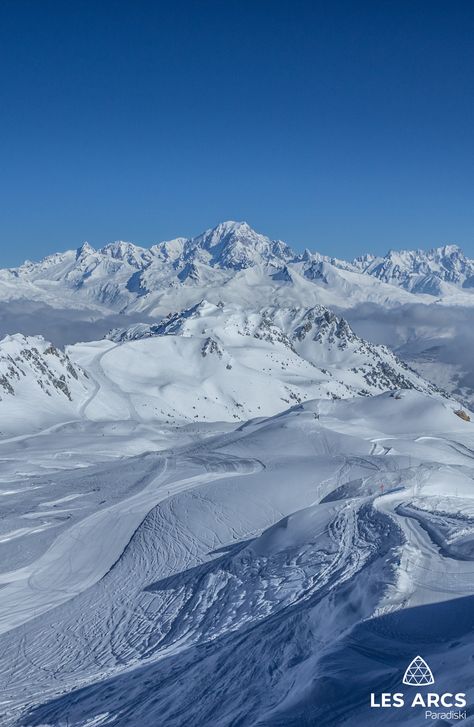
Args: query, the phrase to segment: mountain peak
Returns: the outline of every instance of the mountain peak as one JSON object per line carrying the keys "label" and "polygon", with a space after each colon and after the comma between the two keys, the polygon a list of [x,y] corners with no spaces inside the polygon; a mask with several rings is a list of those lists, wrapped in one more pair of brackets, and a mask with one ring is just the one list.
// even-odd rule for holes
{"label": "mountain peak", "polygon": [[86,241],[84,241],[81,246],[77,248],[76,253],[76,260],[77,260],[86,256],[90,254],[93,254],[97,251]]}
{"label": "mountain peak", "polygon": [[119,240],[117,240],[107,244],[101,248],[100,252],[104,254],[108,254],[114,257],[122,256],[137,250],[144,251],[145,249],[131,242]]}
{"label": "mountain peak", "polygon": [[109,243],[100,250],[101,254],[118,261],[124,262],[128,263],[131,267],[138,268],[146,267],[153,257],[153,253],[149,249],[138,246],[133,243],[119,240]]}
{"label": "mountain peak", "polygon": [[466,257],[463,251],[457,244],[447,244],[428,250],[391,250],[383,257],[372,257],[367,255],[354,260],[354,264],[361,272],[369,274],[385,282],[400,286],[412,292],[435,295],[442,295],[448,284],[470,288],[474,279],[474,261]]}
{"label": "mountain peak", "polygon": [[273,261],[279,263],[284,262],[294,257],[293,251],[282,241],[272,240],[268,237],[255,231],[247,222],[226,221],[206,231],[189,242],[188,254],[193,256],[200,250],[205,251],[210,255],[209,264],[214,267],[222,267],[238,270],[254,266],[259,263],[266,264]]}
{"label": "mountain peak", "polygon": [[256,238],[265,237],[251,228],[249,224],[244,221],[239,222],[237,221],[230,220],[220,223],[212,228],[208,229],[196,237],[191,239],[199,243],[204,243],[211,246],[223,241],[228,241],[238,239],[248,243],[255,241]]}
{"label": "mountain peak", "polygon": [[465,255],[463,251],[458,245],[454,244],[448,244],[433,249],[429,252],[442,257],[446,257],[457,256],[465,258]]}
{"label": "mountain peak", "polygon": [[227,220],[217,224],[217,225],[209,230],[218,234],[225,234],[241,232],[245,233],[250,232],[255,232],[246,221]]}

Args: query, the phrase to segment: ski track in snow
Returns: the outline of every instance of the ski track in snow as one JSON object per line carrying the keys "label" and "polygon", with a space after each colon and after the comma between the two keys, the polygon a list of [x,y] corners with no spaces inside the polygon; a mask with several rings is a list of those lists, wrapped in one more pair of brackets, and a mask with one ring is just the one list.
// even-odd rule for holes
{"label": "ski track in snow", "polygon": [[[0,680],[4,697],[2,726],[111,724],[120,726],[268,724],[311,725],[323,697],[315,688],[332,658],[351,659],[350,635],[368,621],[383,624],[391,615],[434,606],[474,594],[474,563],[470,557],[448,557],[439,543],[450,537],[449,553],[456,553],[458,510],[474,513],[472,452],[474,441],[463,422],[455,433],[452,414],[440,401],[433,405],[430,434],[426,434],[422,394],[407,392],[400,403],[383,394],[377,401],[309,403],[269,419],[256,420],[222,433],[218,429],[184,445],[179,431],[174,430],[174,447],[120,458],[120,440],[104,432],[102,465],[94,448],[89,466],[57,471],[47,480],[6,489],[3,496],[13,520],[4,537],[17,531],[16,502],[25,502],[25,515],[44,526],[42,533],[22,532],[11,543],[43,537],[38,555],[16,569],[0,571]],[[55,458],[58,438],[70,436],[67,424],[41,439],[44,464]],[[30,440],[3,440],[3,452],[14,459],[40,438],[33,434]],[[449,533],[439,533],[435,512],[453,512]],[[87,444],[98,425],[91,423],[71,430]],[[469,523],[459,520],[463,552],[469,554]],[[48,480],[70,482],[70,490],[51,489]],[[397,648],[412,649],[401,631]],[[95,395],[100,391],[100,368],[95,368]],[[351,709],[364,707],[348,703],[348,713],[338,712],[341,725]],[[371,647],[376,664],[384,643]],[[136,413],[131,409],[126,431],[131,432]],[[405,418],[412,417],[412,435],[406,435]],[[247,684],[247,673],[254,673],[254,689]],[[386,415],[398,407],[399,419]]]}
{"label": "ski track in snow", "polygon": [[149,510],[161,501],[182,491],[196,487],[204,481],[208,482],[239,474],[239,469],[252,468],[252,462],[232,463],[234,470],[202,474],[169,483],[165,490],[161,487],[167,471],[167,459],[162,460],[162,469],[158,476],[153,472],[144,477],[145,485],[141,492],[115,505],[96,512],[69,529],[55,540],[46,553],[27,567],[10,572],[0,574],[0,584],[4,584],[0,606],[0,633],[10,629],[74,597],[103,577],[123,551],[132,534]]}

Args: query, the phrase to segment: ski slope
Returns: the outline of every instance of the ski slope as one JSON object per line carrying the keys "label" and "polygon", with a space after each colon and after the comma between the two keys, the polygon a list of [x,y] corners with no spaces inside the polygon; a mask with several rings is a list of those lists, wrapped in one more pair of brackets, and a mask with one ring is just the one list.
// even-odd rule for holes
{"label": "ski slope", "polygon": [[[0,547],[0,666],[2,725],[191,725],[338,724],[373,721],[365,696],[392,677],[391,664],[409,660],[415,638],[425,639],[430,622],[443,617],[447,625],[423,649],[437,649],[430,661],[454,665],[464,686],[463,650],[471,637],[462,606],[474,595],[474,438],[470,424],[455,416],[449,402],[417,391],[401,391],[398,399],[388,393],[368,398],[308,401],[273,416],[226,424],[155,425],[134,421],[129,410],[122,422],[73,422],[40,435],[2,440],[0,455],[10,468],[0,483],[0,495],[5,511],[1,530],[12,533],[33,524],[53,524],[40,532],[23,532]],[[352,693],[340,684],[340,674],[353,666]],[[14,475],[26,452],[31,453],[32,471]],[[438,615],[446,603],[453,605],[454,621]],[[416,616],[421,608],[434,615],[425,621]],[[451,637],[455,628],[465,630],[462,640]],[[60,451],[68,452],[68,460],[56,457]]]}

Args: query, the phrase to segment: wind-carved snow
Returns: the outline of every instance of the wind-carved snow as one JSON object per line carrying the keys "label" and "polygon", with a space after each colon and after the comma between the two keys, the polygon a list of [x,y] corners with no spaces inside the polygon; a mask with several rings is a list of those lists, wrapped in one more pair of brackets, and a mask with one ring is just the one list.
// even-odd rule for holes
{"label": "wind-carved snow", "polygon": [[[325,725],[347,719],[373,720],[365,698],[385,677],[393,636],[392,613],[397,615],[396,657],[401,679],[419,638],[438,685],[443,680],[440,659],[462,664],[462,646],[453,646],[449,619],[437,633],[435,653],[425,635],[431,620],[420,615],[416,632],[409,628],[411,613],[452,603],[457,615],[459,598],[473,595],[473,528],[467,522],[474,514],[474,441],[470,424],[455,416],[449,401],[412,390],[344,400],[322,399],[301,404],[275,416],[229,426],[196,424],[183,430],[128,423],[70,423],[35,437],[0,442],[1,454],[19,462],[25,447],[50,470],[47,475],[30,475],[1,488],[16,493],[3,496],[9,511],[8,532],[33,524],[55,524],[1,543],[0,664],[4,725],[119,724],[157,725],[261,723],[309,724],[315,715]],[[352,679],[355,701],[338,698],[338,670],[331,667],[335,660],[345,669],[358,665]],[[81,453],[81,467],[55,464],[58,442]],[[143,452],[124,457],[123,436],[140,448]],[[462,551],[439,549],[440,540],[462,543]],[[402,720],[415,724],[415,716],[403,711]],[[360,669],[359,644],[368,668]],[[466,674],[459,665],[456,678],[462,682]],[[460,518],[460,506],[472,515]],[[458,521],[463,536],[455,538]]]}

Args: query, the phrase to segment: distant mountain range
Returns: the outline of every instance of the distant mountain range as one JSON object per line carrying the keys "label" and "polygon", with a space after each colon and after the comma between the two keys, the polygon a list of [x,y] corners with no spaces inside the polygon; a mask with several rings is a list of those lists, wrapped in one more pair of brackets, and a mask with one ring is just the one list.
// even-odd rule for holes
{"label": "distant mountain range", "polygon": [[[463,300],[470,301],[474,282],[474,261],[466,257],[459,247],[451,245],[427,251],[391,251],[383,257],[366,255],[349,262],[306,251],[298,255],[285,243],[257,233],[246,222],[224,222],[194,238],[178,238],[155,245],[148,249],[126,242],[114,242],[98,250],[85,243],[78,249],[51,255],[36,263],[28,261],[19,267],[0,271],[0,300],[21,298],[42,300],[54,306],[77,304],[97,305],[127,311],[165,312],[170,296],[170,288],[184,287],[205,288],[227,288],[234,301],[236,280],[244,288],[274,284],[303,285],[308,281],[319,286],[319,295],[304,295],[307,303],[339,304],[341,298],[402,301],[407,300],[394,287],[413,294],[442,297],[463,296]],[[190,303],[193,295],[184,293],[181,302]]]}
{"label": "distant mountain range", "polygon": [[421,250],[411,251],[390,251],[383,257],[368,255],[355,259],[352,264],[353,268],[375,277],[387,283],[400,286],[412,292],[436,295],[441,295],[448,290],[443,284],[455,285],[465,289],[470,289],[474,287],[474,261],[466,257],[461,249],[455,245],[447,245],[426,251]]}
{"label": "distant mountain range", "polygon": [[[310,252],[296,253],[285,243],[255,232],[244,222],[225,222],[194,238],[179,238],[145,248],[126,242],[114,242],[96,251],[86,242],[77,250],[53,254],[38,262],[26,262],[18,268],[0,270],[0,326],[7,338],[0,342],[0,395],[4,399],[3,410],[14,418],[16,403],[22,399],[21,412],[31,411],[32,422],[45,410],[47,423],[59,414],[73,418],[93,409],[85,403],[93,395],[106,410],[112,400],[111,416],[128,416],[129,406],[140,408],[142,399],[149,401],[147,414],[173,421],[199,418],[228,420],[273,414],[292,403],[314,398],[332,398],[370,395],[387,389],[414,388],[427,393],[445,390],[464,402],[474,396],[463,344],[450,345],[452,326],[438,333],[441,341],[434,339],[425,318],[435,321],[432,311],[465,310],[474,305],[474,263],[455,245],[424,252],[389,252],[385,257],[364,256],[349,262]],[[127,368],[140,369],[141,354],[149,361],[132,393],[126,386]],[[72,344],[64,354],[43,339]],[[100,363],[103,353],[111,371],[104,377]],[[98,377],[102,392],[90,391]],[[196,399],[199,388],[208,393]]]}

